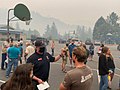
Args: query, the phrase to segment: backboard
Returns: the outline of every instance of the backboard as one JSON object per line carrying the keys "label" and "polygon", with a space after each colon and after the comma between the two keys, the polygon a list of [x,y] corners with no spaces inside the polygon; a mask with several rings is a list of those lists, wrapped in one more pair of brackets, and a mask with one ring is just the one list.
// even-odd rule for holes
{"label": "backboard", "polygon": [[19,19],[22,21],[29,21],[31,18],[29,9],[23,4],[17,4],[14,9],[14,15]]}

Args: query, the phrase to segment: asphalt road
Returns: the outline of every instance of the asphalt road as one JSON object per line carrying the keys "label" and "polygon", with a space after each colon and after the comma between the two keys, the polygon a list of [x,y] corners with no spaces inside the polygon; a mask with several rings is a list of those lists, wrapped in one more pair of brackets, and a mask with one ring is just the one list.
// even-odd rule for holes
{"label": "asphalt road", "polygon": [[[62,81],[63,81],[65,73],[64,74],[61,70],[61,64],[62,60],[60,59],[59,61],[52,63],[51,62],[51,67],[49,76],[49,80],[50,88],[47,90],[59,90],[59,86]],[[112,90],[117,90],[119,85],[120,69],[120,64],[119,51],[116,50],[116,47],[118,46],[114,45],[106,45],[110,48],[113,55],[115,64],[116,66],[115,75],[112,82]],[[95,46],[95,51],[94,60],[92,61],[88,61],[87,65],[92,69],[93,73],[93,78],[94,78],[91,90],[99,90],[99,78],[97,69],[98,67],[98,57],[96,53],[98,50],[98,46]],[[55,56],[59,54],[60,53],[60,49],[66,45],[64,44],[58,44],[56,41],[55,44]],[[5,77],[5,71],[1,70],[0,71],[0,84],[1,86],[2,82],[8,80]],[[69,63],[69,59],[67,65],[67,70],[69,71],[71,69],[69,65],[70,65]],[[47,51],[51,53],[50,45],[47,46]],[[0,44],[0,51],[1,49],[1,42]],[[1,58],[1,53],[0,56]]]}

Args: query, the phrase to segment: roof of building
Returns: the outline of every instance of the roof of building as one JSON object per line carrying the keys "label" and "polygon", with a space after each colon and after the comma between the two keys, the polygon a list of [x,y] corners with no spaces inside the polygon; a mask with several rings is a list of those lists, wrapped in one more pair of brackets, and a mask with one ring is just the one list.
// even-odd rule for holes
{"label": "roof of building", "polygon": [[[15,30],[9,29],[9,33],[12,34],[18,34],[23,33],[19,30]],[[4,29],[0,28],[0,33],[7,33],[8,32],[7,29]]]}

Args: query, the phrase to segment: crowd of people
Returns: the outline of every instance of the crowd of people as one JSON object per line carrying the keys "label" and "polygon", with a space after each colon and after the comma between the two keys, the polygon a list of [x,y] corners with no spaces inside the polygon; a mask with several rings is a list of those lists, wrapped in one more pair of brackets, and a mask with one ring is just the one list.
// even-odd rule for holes
{"label": "crowd of people", "polygon": [[[2,49],[2,54],[1,69],[4,70],[6,69],[6,78],[9,78],[7,82],[1,85],[1,90],[38,90],[37,85],[49,80],[50,63],[53,62],[55,62],[61,59],[62,59],[61,69],[65,74],[66,72],[63,82],[61,82],[59,90],[91,90],[91,88],[93,80],[93,73],[91,69],[86,64],[88,60],[92,61],[93,60],[94,50],[94,44],[89,45],[89,49],[87,49],[85,44],[81,43],[79,46],[74,44],[74,42],[72,39],[71,41],[68,45],[68,43],[58,52],[60,52],[56,57],[54,53],[55,43],[53,40],[51,43],[51,53],[47,52],[46,47],[46,46],[43,41],[37,40],[35,42],[33,46],[30,42],[26,42],[26,47],[24,51],[23,48],[23,41],[22,39],[15,43],[14,42],[7,39],[3,44]],[[110,49],[102,44],[101,45],[98,52],[99,59],[98,57],[99,62],[98,63],[98,67],[100,78],[100,86],[99,90],[104,90],[111,89],[111,82],[112,82],[115,70],[114,58],[113,57],[110,51]],[[70,62],[70,64],[71,70],[69,71],[66,70],[66,66],[68,59]],[[11,73],[12,67],[13,65],[13,73],[14,74],[10,75]],[[25,64],[23,64],[23,57],[25,61]],[[18,64],[20,60],[20,65],[18,65]]]}

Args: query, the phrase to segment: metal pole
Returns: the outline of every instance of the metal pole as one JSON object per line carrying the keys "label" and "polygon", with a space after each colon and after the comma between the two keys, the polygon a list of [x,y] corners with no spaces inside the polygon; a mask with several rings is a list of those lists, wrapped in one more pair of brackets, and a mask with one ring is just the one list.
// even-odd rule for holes
{"label": "metal pole", "polygon": [[7,26],[7,38],[9,39],[10,32],[9,31],[9,22],[10,22],[9,18],[9,14],[11,10],[15,10],[14,9],[10,9],[9,8],[8,13]]}

